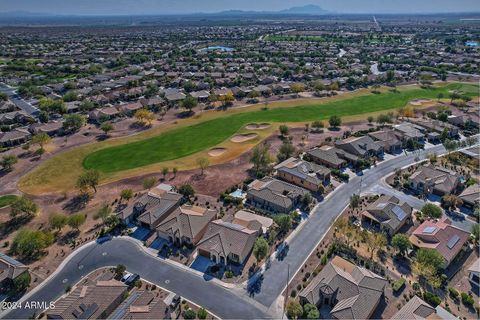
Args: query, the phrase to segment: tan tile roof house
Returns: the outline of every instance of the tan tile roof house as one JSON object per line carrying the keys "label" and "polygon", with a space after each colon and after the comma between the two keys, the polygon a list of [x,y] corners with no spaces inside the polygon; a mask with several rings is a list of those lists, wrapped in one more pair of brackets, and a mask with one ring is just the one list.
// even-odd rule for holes
{"label": "tan tile roof house", "polygon": [[119,110],[115,107],[111,106],[112,107],[105,107],[100,109],[96,109],[90,112],[89,115],[89,120],[97,122],[100,122],[104,120],[109,120],[114,118],[120,115],[121,114]]}
{"label": "tan tile roof house", "polygon": [[208,223],[217,217],[218,212],[215,210],[197,206],[188,205],[184,205],[177,208],[156,227],[158,236],[178,244],[196,245],[200,240],[206,231]]}
{"label": "tan tile roof house", "polygon": [[480,258],[479,258],[468,268],[469,276],[469,281],[477,287],[480,287]]}
{"label": "tan tile roof house", "polygon": [[302,197],[310,192],[305,189],[289,183],[269,177],[266,177],[260,180],[256,180],[251,183],[247,192],[247,204],[251,205],[257,208],[257,209],[275,213],[287,213],[293,210],[299,203]]}
{"label": "tan tile roof house", "polygon": [[216,263],[226,264],[232,262],[238,264],[242,264],[249,255],[253,248],[255,241],[261,230],[261,224],[257,221],[253,221],[246,226],[218,219],[209,223],[207,230],[204,236],[197,245],[198,253],[203,256],[207,257]]}
{"label": "tan tile roof house", "polygon": [[434,308],[417,296],[415,296],[407,302],[392,318],[393,319],[405,320],[410,319],[425,319],[429,318],[433,314],[435,314],[435,308]]}
{"label": "tan tile roof house", "polygon": [[311,149],[306,152],[309,161],[312,161],[318,164],[326,166],[330,168],[336,168],[338,169],[344,167],[349,163],[353,163],[358,161],[358,157],[352,154],[340,149],[334,147],[328,146],[323,146],[323,147]]}
{"label": "tan tile roof house", "polygon": [[53,122],[43,123],[37,123],[33,124],[29,127],[30,131],[34,134],[44,133],[48,134],[52,136],[56,134],[61,132],[63,127],[63,123],[61,122],[57,122],[51,121]]}
{"label": "tan tile roof house", "polygon": [[161,297],[157,292],[147,291],[137,291],[135,290],[129,294],[129,298],[123,301],[109,316],[110,319],[166,319],[169,315],[165,314],[168,312],[168,307],[161,298]]}
{"label": "tan tile roof house", "polygon": [[378,156],[382,154],[383,150],[382,146],[376,143],[371,137],[367,136],[362,136],[360,137],[350,137],[346,139],[336,141],[335,144],[336,147],[354,155],[358,157],[365,158],[371,156]]}
{"label": "tan tile roof house", "polygon": [[411,218],[412,208],[407,202],[400,202],[400,200],[394,196],[382,195],[376,201],[368,205],[366,209],[361,213],[362,219],[370,221],[371,223],[378,224],[383,231],[385,231],[392,236]]}
{"label": "tan tile roof house", "polygon": [[459,129],[459,128],[455,126],[445,122],[439,121],[441,120],[425,119],[417,119],[413,120],[414,119],[410,120],[415,124],[424,128],[430,132],[442,133],[445,129],[447,130],[449,138],[450,137],[454,137],[458,135]]}
{"label": "tan tile roof house", "polygon": [[252,221],[256,221],[261,224],[262,229],[264,234],[265,233],[270,229],[273,224],[273,219],[269,218],[265,216],[258,215],[250,211],[246,210],[239,210],[234,214],[233,218],[230,222],[248,227]]}
{"label": "tan tile roof house", "polygon": [[366,319],[371,317],[384,295],[384,290],[387,283],[387,280],[364,268],[356,266],[340,257],[335,256],[299,295],[301,303],[308,303],[316,305],[322,309],[331,308],[329,316],[335,319]]}
{"label": "tan tile roof house", "polygon": [[118,106],[119,111],[127,115],[132,115],[138,110],[142,109],[143,107],[143,106],[138,100],[137,102],[129,103]]}
{"label": "tan tile roof house", "polygon": [[324,166],[292,157],[284,161],[275,167],[277,171],[277,176],[281,179],[312,191],[317,192],[320,185],[328,184],[330,177],[330,170]]}
{"label": "tan tile roof house", "polygon": [[25,272],[28,271],[28,267],[7,255],[0,253],[0,283],[8,279],[14,280],[16,277]]}
{"label": "tan tile roof house", "polygon": [[410,241],[412,245],[418,248],[427,248],[436,250],[442,255],[445,261],[444,267],[448,266],[462,249],[469,238],[470,233],[451,225],[451,221],[446,217],[439,220],[426,220],[414,231],[410,237]]}
{"label": "tan tile roof house", "polygon": [[175,92],[177,93],[166,94],[165,97],[166,100],[171,103],[181,101],[185,99],[186,97],[186,95],[184,93],[180,92]]}
{"label": "tan tile roof house", "polygon": [[400,151],[402,146],[402,142],[399,137],[399,134],[392,130],[380,130],[382,131],[372,132],[367,135],[374,140],[376,144],[380,145],[384,150],[388,152],[393,153]]}
{"label": "tan tile roof house", "polygon": [[136,219],[141,223],[153,230],[166,218],[167,218],[174,209],[179,206],[182,200],[182,195],[172,191],[167,191],[156,188],[143,195],[131,205],[124,209],[119,215],[122,220],[127,224],[134,221]]}
{"label": "tan tile roof house", "polygon": [[438,320],[442,319],[446,320],[459,319],[440,306],[434,308],[417,296],[412,297],[391,319],[398,320],[422,320],[420,319]]}
{"label": "tan tile roof house", "polygon": [[409,178],[411,188],[418,192],[432,193],[441,196],[448,194],[453,194],[459,185],[460,177],[456,172],[440,167],[436,167],[431,164],[419,167]]}
{"label": "tan tile roof house", "polygon": [[16,128],[12,130],[5,132],[0,132],[0,146],[4,147],[17,145],[20,144],[27,142],[31,136],[30,131],[29,133],[27,129],[20,128]]}
{"label": "tan tile roof house", "polygon": [[128,286],[119,281],[113,279],[109,280],[90,281],[82,285],[78,285],[68,296],[57,301],[54,309],[50,309],[47,313],[47,319],[92,319],[107,318],[110,314],[123,300],[127,291]]}
{"label": "tan tile roof house", "polygon": [[480,186],[479,184],[475,184],[466,188],[459,196],[459,197],[463,202],[464,207],[473,208],[480,205]]}
{"label": "tan tile roof house", "polygon": [[400,138],[403,142],[407,142],[409,140],[415,141],[421,143],[424,141],[425,135],[425,130],[424,128],[408,122],[404,122],[393,126],[393,130],[398,134]]}

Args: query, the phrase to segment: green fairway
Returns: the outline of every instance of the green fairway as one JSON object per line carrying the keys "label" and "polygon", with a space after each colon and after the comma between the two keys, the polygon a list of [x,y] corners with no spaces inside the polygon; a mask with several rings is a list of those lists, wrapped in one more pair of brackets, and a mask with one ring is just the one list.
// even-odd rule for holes
{"label": "green fairway", "polygon": [[180,158],[214,146],[226,140],[246,124],[254,122],[302,122],[328,119],[331,115],[348,116],[381,111],[391,111],[397,108],[405,106],[408,102],[414,99],[435,99],[440,92],[447,98],[450,90],[462,90],[466,94],[472,96],[478,95],[478,86],[455,83],[444,86],[428,89],[408,89],[397,92],[384,92],[380,94],[369,94],[348,99],[294,107],[271,109],[231,115],[172,130],[151,138],[125,144],[105,148],[92,153],[85,157],[82,165],[87,169],[96,169],[105,173],[117,172],[168,160]]}
{"label": "green fairway", "polygon": [[0,208],[10,205],[17,199],[17,196],[15,195],[2,195],[4,196],[0,196]]}

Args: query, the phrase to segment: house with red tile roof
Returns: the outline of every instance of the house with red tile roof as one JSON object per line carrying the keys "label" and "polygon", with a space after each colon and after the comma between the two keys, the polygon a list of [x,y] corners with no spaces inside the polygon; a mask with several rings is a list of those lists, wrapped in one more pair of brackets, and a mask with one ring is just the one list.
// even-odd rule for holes
{"label": "house with red tile roof", "polygon": [[415,248],[422,248],[433,249],[439,252],[443,256],[445,263],[443,267],[447,267],[454,259],[462,249],[469,238],[470,233],[454,226],[451,223],[453,222],[445,217],[439,220],[426,220],[416,229],[410,237],[410,241]]}

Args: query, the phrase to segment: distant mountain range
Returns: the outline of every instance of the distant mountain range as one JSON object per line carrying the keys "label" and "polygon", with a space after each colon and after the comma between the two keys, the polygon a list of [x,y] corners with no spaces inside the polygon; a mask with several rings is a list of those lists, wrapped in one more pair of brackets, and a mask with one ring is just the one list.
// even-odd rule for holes
{"label": "distant mountain range", "polygon": [[[325,10],[318,6],[310,4],[310,5],[292,7],[290,8],[277,11],[265,11],[233,10],[229,10],[217,12],[210,13],[200,12],[196,13],[178,14],[165,14],[159,13],[150,15],[180,15],[189,16],[193,15],[208,16],[235,16],[258,15],[321,15],[330,13],[329,11]],[[11,11],[9,12],[0,12],[0,17],[32,17],[60,17],[73,16],[75,15],[63,14],[56,14],[35,12],[23,11]]]}
{"label": "distant mountain range", "polygon": [[235,10],[231,10],[223,11],[215,13],[197,13],[203,15],[274,15],[272,14],[279,15],[277,14],[284,15],[322,15],[330,12],[316,5],[311,4],[309,5],[292,7],[290,8],[277,11],[257,11]]}

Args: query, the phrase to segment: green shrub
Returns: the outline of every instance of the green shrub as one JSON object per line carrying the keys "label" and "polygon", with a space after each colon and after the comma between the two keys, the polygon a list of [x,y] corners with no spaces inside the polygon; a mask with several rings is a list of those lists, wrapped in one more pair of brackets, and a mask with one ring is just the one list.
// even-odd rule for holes
{"label": "green shrub", "polygon": [[194,310],[192,309],[185,309],[187,310],[183,311],[183,315],[184,319],[194,319],[196,318],[196,314]]}
{"label": "green shrub", "polygon": [[455,289],[451,287],[448,288],[449,294],[449,296],[454,300],[458,300],[459,296],[459,292]]}
{"label": "green shrub", "polygon": [[227,270],[226,272],[225,270],[225,277],[229,279],[232,278],[233,278],[234,275],[232,271],[231,270]]}
{"label": "green shrub", "polygon": [[462,292],[461,295],[461,299],[463,304],[468,307],[472,307],[474,305],[474,301],[473,297],[464,292]]}
{"label": "green shrub", "polygon": [[393,291],[397,292],[398,291],[404,287],[406,280],[404,278],[400,278],[400,279],[394,282],[392,286]]}
{"label": "green shrub", "polygon": [[197,317],[200,319],[206,319],[208,315],[208,313],[204,308],[200,308],[197,313]]}
{"label": "green shrub", "polygon": [[439,305],[441,302],[441,298],[438,296],[434,294],[427,291],[424,294],[424,300],[428,303],[435,307]]}

